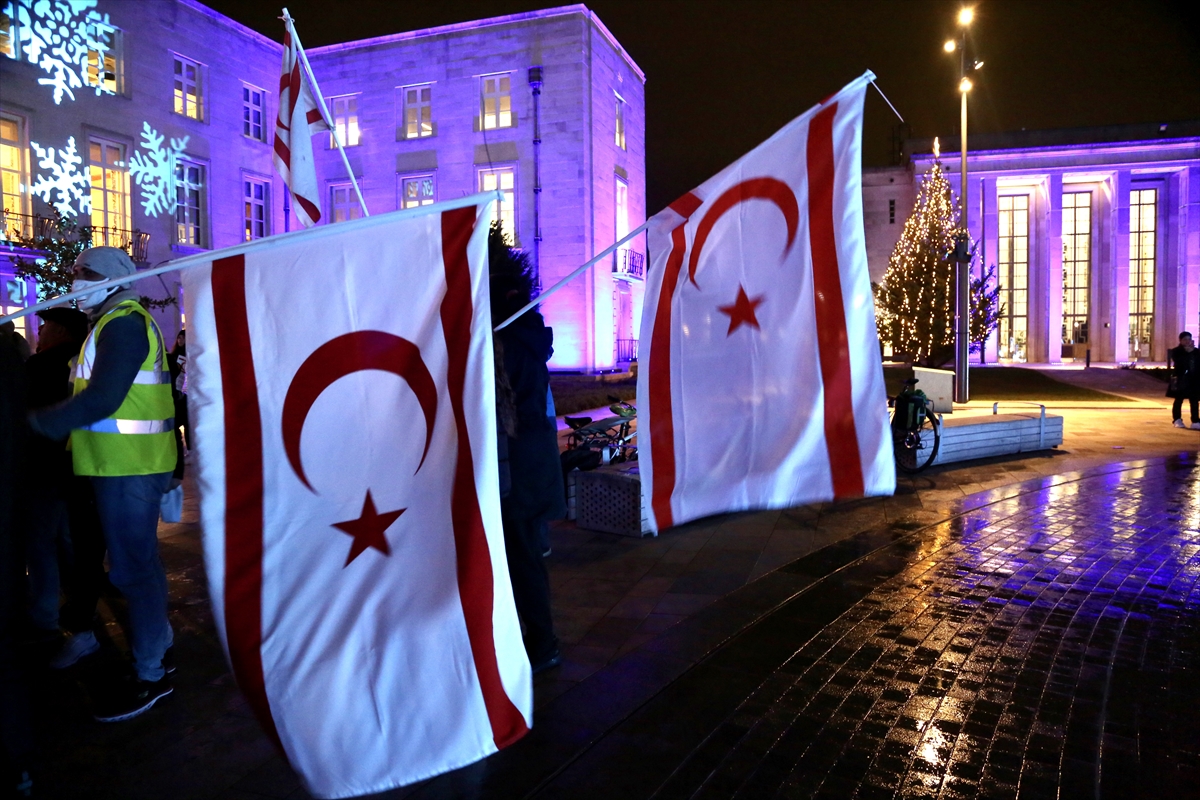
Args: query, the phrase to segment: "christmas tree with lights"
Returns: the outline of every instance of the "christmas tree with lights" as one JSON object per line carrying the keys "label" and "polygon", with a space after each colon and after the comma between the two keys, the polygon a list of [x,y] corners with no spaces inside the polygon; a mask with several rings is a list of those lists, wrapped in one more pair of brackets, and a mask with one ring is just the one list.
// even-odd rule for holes
{"label": "christmas tree with lights", "polygon": [[948,256],[953,252],[955,235],[959,227],[959,214],[956,199],[938,158],[920,182],[915,206],[892,253],[884,279],[876,294],[880,335],[883,340],[890,343],[894,353],[905,353],[915,362],[936,365],[943,364],[953,357],[955,296],[954,289],[955,264]]}

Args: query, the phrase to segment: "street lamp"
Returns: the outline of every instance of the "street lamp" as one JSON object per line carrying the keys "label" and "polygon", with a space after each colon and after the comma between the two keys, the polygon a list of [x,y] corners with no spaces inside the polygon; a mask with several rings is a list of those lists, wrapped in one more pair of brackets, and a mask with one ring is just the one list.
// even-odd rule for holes
{"label": "street lamp", "polygon": [[[955,248],[953,257],[956,262],[955,387],[955,401],[965,404],[969,399],[970,291],[970,254],[968,224],[967,142],[967,96],[973,85],[967,74],[967,30],[974,17],[974,8],[962,7],[957,18],[960,29],[960,41],[950,40],[944,44],[944,52],[951,53],[957,50],[960,54],[960,80],[958,88],[961,96],[960,211],[961,228],[956,237]],[[974,61],[972,70],[982,67],[982,61]]]}

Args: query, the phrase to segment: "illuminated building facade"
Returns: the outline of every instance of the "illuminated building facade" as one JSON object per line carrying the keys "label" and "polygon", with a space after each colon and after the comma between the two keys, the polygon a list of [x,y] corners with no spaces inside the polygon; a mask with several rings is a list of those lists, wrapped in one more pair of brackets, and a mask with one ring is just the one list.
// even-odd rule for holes
{"label": "illuminated building facade", "polygon": [[[128,244],[142,266],[298,228],[294,217],[285,222],[285,193],[271,157],[282,46],[193,0],[0,0],[0,84],[0,169],[6,245],[0,243],[0,272],[5,310],[33,302],[33,287],[13,278],[14,239],[44,225],[52,207],[92,229],[96,243]],[[600,20],[582,4],[309,49],[308,56],[369,209],[374,214],[498,188],[506,196],[496,215],[508,236],[534,259],[545,288],[645,220],[644,75]],[[586,371],[612,368],[636,358],[645,248],[643,237],[548,300],[542,310],[556,334],[553,368]],[[325,225],[361,214],[341,160],[326,135],[313,138]],[[149,295],[179,294],[178,278],[141,285]],[[180,325],[177,310],[159,314],[168,335]],[[321,20],[296,20],[301,37]]]}
{"label": "illuminated building facade", "polygon": [[[973,267],[996,265],[1004,315],[986,347],[987,361],[1047,363],[1090,360],[1098,362],[1164,361],[1180,330],[1200,330],[1200,122],[971,136],[968,162],[969,229],[981,252]],[[933,140],[908,141],[909,164],[865,171],[863,197],[871,280],[880,281],[914,200],[917,181],[933,161]],[[957,141],[943,140],[941,162],[957,193],[959,178]]]}

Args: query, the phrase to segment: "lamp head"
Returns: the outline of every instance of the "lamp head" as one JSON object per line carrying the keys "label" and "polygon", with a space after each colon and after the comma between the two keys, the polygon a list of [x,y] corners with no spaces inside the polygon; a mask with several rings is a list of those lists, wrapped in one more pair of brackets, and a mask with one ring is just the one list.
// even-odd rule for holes
{"label": "lamp head", "polygon": [[960,82],[959,86],[959,90],[964,93],[969,92],[973,87],[973,85],[969,78],[964,77]]}
{"label": "lamp head", "polygon": [[943,48],[945,52],[950,53],[954,52],[957,48],[957,42],[954,40],[948,40],[944,43]]}
{"label": "lamp head", "polygon": [[960,26],[969,26],[973,20],[974,12],[972,7],[963,7],[958,14],[958,22]]}

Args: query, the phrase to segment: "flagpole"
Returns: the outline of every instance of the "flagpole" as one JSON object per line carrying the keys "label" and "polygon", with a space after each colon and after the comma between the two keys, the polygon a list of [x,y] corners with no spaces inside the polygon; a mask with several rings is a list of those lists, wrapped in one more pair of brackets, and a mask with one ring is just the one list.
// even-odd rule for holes
{"label": "flagpole", "polygon": [[283,7],[283,17],[293,40],[325,122],[329,125],[332,138],[342,159],[363,212],[364,216],[370,216],[366,204],[342,143],[338,135],[336,125],[328,109],[302,44],[294,27],[294,21],[291,17],[286,7]]}
{"label": "flagpole", "polygon": [[615,251],[619,247],[636,237],[646,230],[651,223],[652,219],[647,221],[637,228],[573,271],[550,288],[540,294],[508,318],[492,329],[496,331],[503,329],[529,310],[560,289],[584,271]]}

